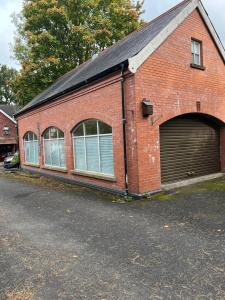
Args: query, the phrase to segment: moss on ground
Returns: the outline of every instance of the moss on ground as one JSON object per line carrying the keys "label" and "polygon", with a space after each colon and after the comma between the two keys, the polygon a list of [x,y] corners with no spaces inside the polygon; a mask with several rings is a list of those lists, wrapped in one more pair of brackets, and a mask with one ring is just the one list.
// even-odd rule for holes
{"label": "moss on ground", "polygon": [[[25,182],[40,186],[54,188],[62,190],[66,190],[80,192],[93,192],[98,195],[102,198],[106,199],[114,203],[125,204],[132,202],[135,198],[128,197],[126,198],[94,190],[74,184],[66,183],[56,179],[52,179],[48,177],[38,175],[38,174],[16,171],[17,172],[0,172],[0,178],[16,179]],[[169,201],[176,200],[177,196],[188,195],[195,193],[214,192],[221,192],[225,191],[225,176],[219,178],[192,185],[185,187],[178,188],[172,191],[158,193],[153,195],[147,195],[144,197],[144,201]]]}
{"label": "moss on ground", "polygon": [[178,189],[177,188],[177,193],[181,195],[184,194],[200,193],[209,192],[221,192],[225,191],[225,177],[221,177],[219,178],[192,185]]}
{"label": "moss on ground", "polygon": [[39,186],[52,188],[62,190],[73,191],[82,193],[87,192],[95,193],[97,196],[98,194],[100,198],[103,198],[115,203],[126,204],[124,203],[130,202],[126,199],[112,194],[106,193],[96,190],[94,190],[74,184],[67,183],[59,180],[36,174],[18,171],[14,172],[0,172],[0,178],[5,178],[13,180],[18,180],[35,185]]}
{"label": "moss on ground", "polygon": [[163,192],[161,193],[159,193],[151,196],[147,198],[147,199],[155,201],[170,201],[175,199],[175,194],[173,193],[174,194]]}
{"label": "moss on ground", "polygon": [[220,192],[225,192],[225,176],[219,178],[204,182],[191,185],[188,186],[175,189],[172,191],[167,191],[155,194],[156,195],[146,195],[145,199],[149,201],[169,201],[176,200],[178,196],[182,196],[189,195],[196,193]]}

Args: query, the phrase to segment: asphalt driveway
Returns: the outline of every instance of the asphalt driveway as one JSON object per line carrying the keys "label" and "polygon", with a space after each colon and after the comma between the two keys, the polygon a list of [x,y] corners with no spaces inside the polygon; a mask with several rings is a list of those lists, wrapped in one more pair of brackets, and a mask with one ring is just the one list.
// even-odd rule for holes
{"label": "asphalt driveway", "polygon": [[79,188],[59,188],[31,183],[17,179],[0,177],[0,299],[24,300],[29,299],[76,299],[104,300],[119,299],[135,300],[156,299],[225,299],[225,178],[216,181],[180,190],[170,195],[160,195],[150,200],[127,203],[113,202],[111,198],[98,193]]}

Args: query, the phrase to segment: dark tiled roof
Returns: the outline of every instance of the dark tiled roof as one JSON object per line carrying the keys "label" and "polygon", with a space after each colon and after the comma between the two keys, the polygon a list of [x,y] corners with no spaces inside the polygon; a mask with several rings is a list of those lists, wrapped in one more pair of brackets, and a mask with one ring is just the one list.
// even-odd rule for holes
{"label": "dark tiled roof", "polygon": [[190,0],[185,0],[165,13],[144,26],[140,29],[130,34],[126,37],[100,53],[94,60],[89,60],[77,68],[67,73],[61,77],[47,89],[37,96],[20,111],[19,113],[27,110],[59,95],[73,88],[75,88],[83,84],[89,80],[123,63],[128,61],[128,59],[136,55],[168,25],[190,2]]}
{"label": "dark tiled roof", "polygon": [[4,111],[8,116],[13,117],[17,110],[16,106],[10,105],[0,104],[0,110]]}

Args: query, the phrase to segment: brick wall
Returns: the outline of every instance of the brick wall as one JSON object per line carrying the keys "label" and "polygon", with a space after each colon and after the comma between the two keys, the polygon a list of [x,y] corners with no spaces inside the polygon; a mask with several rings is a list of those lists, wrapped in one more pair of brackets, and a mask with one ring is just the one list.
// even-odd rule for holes
{"label": "brick wall", "polygon": [[[196,9],[179,27],[145,62],[139,69],[135,75],[126,74],[125,85],[125,91],[127,135],[127,154],[129,191],[135,193],[142,193],[157,190],[161,188],[160,163],[160,145],[159,126],[166,121],[176,116],[197,111],[196,101],[201,101],[201,112],[215,117],[225,122],[225,67],[217,49],[197,10]],[[40,153],[40,170],[49,174],[57,174],[64,177],[119,190],[125,190],[123,137],[121,96],[121,79],[119,73],[110,76],[99,82],[51,103],[45,105],[18,118],[22,165],[28,168],[24,163],[23,135],[28,131],[34,131],[40,139],[45,129],[51,126],[56,126],[65,133],[65,138],[67,165],[67,173],[60,173],[44,169],[42,146]],[[74,168],[71,130],[81,121],[90,118],[96,118],[112,126],[113,130],[113,144],[116,182],[110,182],[103,180],[71,175]],[[191,37],[202,40],[205,71],[190,68],[191,58]],[[142,118],[141,103],[143,98],[151,99],[154,105],[154,116],[146,119]],[[223,154],[225,149],[225,130],[221,129],[221,155],[222,170],[225,170],[225,158]]]}
{"label": "brick wall", "polygon": [[[24,147],[22,138],[27,131],[34,131],[41,141],[41,135],[47,128],[52,126],[58,128],[64,132],[67,166],[67,173],[61,173],[44,169],[43,147],[40,147],[40,167],[43,172],[50,174],[57,174],[64,177],[80,181],[84,181],[87,183],[101,185],[107,188],[121,190],[125,190],[124,167],[123,136],[122,118],[121,81],[119,74],[114,74],[105,80],[73,93],[59,100],[44,106],[32,112],[25,114],[18,118],[22,167],[30,168],[24,164]],[[73,147],[71,130],[81,121],[92,118],[100,120],[112,126],[113,132],[114,163],[116,182],[110,182],[102,180],[79,176],[71,174],[74,169]]]}
{"label": "brick wall", "polygon": [[[15,144],[17,140],[17,133],[16,124],[3,114],[0,111],[0,144],[11,144],[12,142],[12,140]],[[4,126],[9,127],[9,133],[8,135],[4,135],[3,130]]]}
{"label": "brick wall", "polygon": [[[137,126],[138,156],[139,193],[160,189],[161,184],[160,171],[160,145],[159,126],[166,121],[176,116],[186,113],[197,112],[196,101],[201,101],[201,113],[207,114],[215,117],[225,122],[225,66],[213,41],[204,23],[197,10],[190,15],[168,39],[148,59],[139,69],[135,77],[135,90],[137,105],[137,115],[136,122]],[[194,69],[190,67],[191,59],[191,38],[195,38],[203,41],[203,56],[205,71]],[[143,98],[148,98],[152,100],[154,105],[154,116],[144,120],[141,114],[141,105],[140,103]],[[224,151],[225,143],[224,130],[222,130],[221,142],[222,156],[221,155],[222,168],[224,171],[225,167]]]}

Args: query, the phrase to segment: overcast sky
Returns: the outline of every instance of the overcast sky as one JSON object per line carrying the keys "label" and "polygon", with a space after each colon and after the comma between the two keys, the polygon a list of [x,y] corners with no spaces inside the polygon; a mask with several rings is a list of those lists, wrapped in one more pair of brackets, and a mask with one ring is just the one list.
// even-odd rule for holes
{"label": "overcast sky", "polygon": [[[22,5],[22,0],[0,0],[0,60],[0,64],[7,64],[14,67],[18,66],[15,61],[11,58],[12,54],[9,44],[13,42],[13,34],[15,30],[12,21],[11,15],[14,13],[19,13],[21,9]],[[203,0],[203,3],[208,12],[210,17],[213,22],[218,33],[224,45],[225,45],[225,20],[224,16],[225,10],[225,0]],[[180,0],[145,0],[145,11],[144,20],[149,21],[168,9],[173,6],[182,1]]]}

